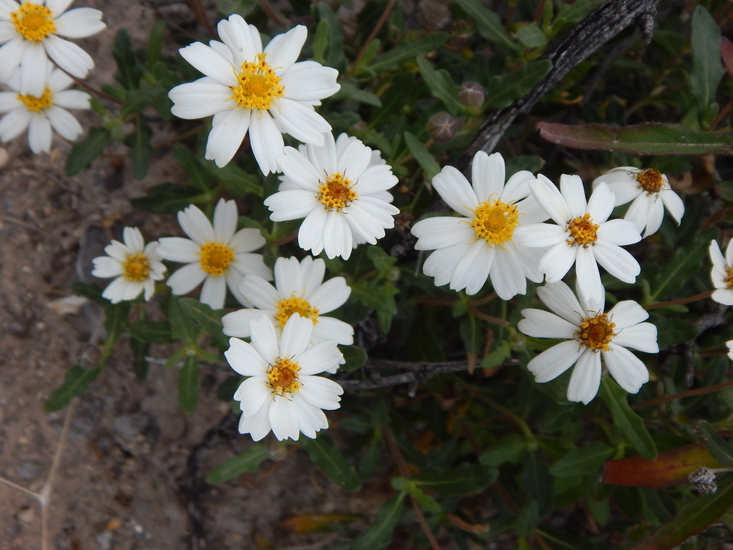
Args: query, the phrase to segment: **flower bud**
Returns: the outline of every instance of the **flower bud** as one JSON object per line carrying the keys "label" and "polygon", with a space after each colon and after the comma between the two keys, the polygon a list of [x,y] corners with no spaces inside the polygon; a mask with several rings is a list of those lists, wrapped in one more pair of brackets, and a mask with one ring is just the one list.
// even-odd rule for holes
{"label": "flower bud", "polygon": [[435,142],[445,142],[454,138],[459,128],[459,123],[456,119],[446,112],[439,112],[432,116],[427,123],[427,129],[430,136]]}
{"label": "flower bud", "polygon": [[486,90],[477,82],[469,81],[463,83],[459,92],[459,99],[464,106],[472,110],[477,110],[481,108],[486,98]]}

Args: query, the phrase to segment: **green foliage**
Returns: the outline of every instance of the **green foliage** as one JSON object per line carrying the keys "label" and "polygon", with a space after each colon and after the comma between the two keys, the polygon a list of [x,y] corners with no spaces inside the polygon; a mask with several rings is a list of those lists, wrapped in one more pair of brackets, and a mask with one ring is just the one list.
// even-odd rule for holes
{"label": "green foliage", "polygon": [[73,398],[87,390],[89,386],[96,378],[100,372],[100,368],[88,369],[78,365],[74,365],[66,373],[63,384],[54,390],[45,402],[43,407],[45,412],[53,412],[65,408]]}
{"label": "green foliage", "polygon": [[102,128],[91,128],[86,138],[73,146],[67,158],[65,170],[67,176],[73,176],[79,173],[83,170],[94,160],[102,154],[110,137],[110,132]]}
{"label": "green foliage", "polygon": [[353,550],[379,550],[387,546],[392,540],[394,530],[401,516],[404,504],[406,492],[399,492],[384,504],[382,506],[368,529],[354,540]]}
{"label": "green foliage", "polygon": [[599,394],[609,409],[615,425],[625,436],[639,454],[645,458],[652,460],[657,457],[657,447],[646,427],[643,419],[630,408],[626,400],[626,392],[617,384],[609,378],[605,378],[602,382]]}
{"label": "green foliage", "polygon": [[254,444],[245,451],[237,456],[224,462],[209,472],[206,477],[207,483],[213,484],[222,483],[245,473],[255,472],[265,460],[269,458],[269,454],[265,445],[261,444]]}
{"label": "green foliage", "polygon": [[188,414],[192,414],[196,410],[198,403],[200,383],[199,378],[199,362],[197,356],[188,355],[185,359],[184,365],[178,370],[178,400],[181,410]]}
{"label": "green foliage", "polygon": [[354,467],[341,453],[337,447],[335,441],[328,435],[323,433],[319,433],[316,439],[300,438],[299,442],[305,448],[313,462],[326,473],[331,480],[338,485],[343,488],[350,491],[356,491],[361,488],[362,483]]}

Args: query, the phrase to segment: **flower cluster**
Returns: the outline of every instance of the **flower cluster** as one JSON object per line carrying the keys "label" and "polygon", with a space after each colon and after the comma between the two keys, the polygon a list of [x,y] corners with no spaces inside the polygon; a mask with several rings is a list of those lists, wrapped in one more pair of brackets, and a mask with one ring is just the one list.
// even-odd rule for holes
{"label": "flower cluster", "polygon": [[0,139],[8,141],[28,129],[30,149],[35,153],[48,152],[51,145],[52,129],[68,140],[75,140],[82,132],[81,126],[66,109],[89,109],[89,96],[82,92],[66,90],[74,82],[65,72],[77,78],[85,78],[94,65],[92,58],[81,47],[63,38],[82,38],[90,36],[106,28],[100,11],[92,8],[78,8],[66,11],[72,0],[41,0],[34,2],[24,0],[19,4],[12,0],[4,0],[0,5],[0,81],[12,91],[0,93],[0,113],[7,113],[0,121]]}

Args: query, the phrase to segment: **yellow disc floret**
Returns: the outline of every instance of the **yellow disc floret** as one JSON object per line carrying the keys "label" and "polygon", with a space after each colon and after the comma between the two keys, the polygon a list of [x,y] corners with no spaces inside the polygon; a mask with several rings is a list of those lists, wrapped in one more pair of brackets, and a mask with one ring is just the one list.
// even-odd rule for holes
{"label": "yellow disc floret", "polygon": [[202,270],[208,274],[216,276],[220,276],[226,273],[230,265],[234,259],[234,250],[228,246],[214,242],[210,242],[201,246],[199,250],[199,259]]}
{"label": "yellow disc floret", "polygon": [[599,225],[593,223],[588,212],[581,217],[573,219],[565,228],[571,232],[570,238],[566,242],[571,246],[582,246],[586,247],[594,244],[597,240],[597,230],[599,229]]}
{"label": "yellow disc floret", "polygon": [[240,71],[237,75],[238,85],[232,88],[233,96],[239,107],[253,109],[268,110],[275,99],[283,97],[285,87],[280,84],[281,80],[265,60],[266,53],[257,54],[257,59],[255,63],[245,62],[240,66]]}
{"label": "yellow disc floret", "polygon": [[52,12],[48,7],[42,5],[30,3],[23,3],[18,10],[10,13],[11,20],[18,34],[31,41],[39,42],[47,37],[47,36],[56,32],[56,28]]}
{"label": "yellow disc floret", "polygon": [[614,335],[615,324],[610,321],[607,313],[602,313],[592,317],[584,318],[580,324],[579,330],[575,336],[578,341],[594,351],[609,351],[609,345]]}
{"label": "yellow disc floret", "polygon": [[298,380],[298,373],[300,369],[298,364],[287,359],[277,358],[276,364],[270,367],[267,373],[268,380],[268,384],[274,394],[281,396],[285,394],[291,394],[300,390],[301,386]]}
{"label": "yellow disc floret", "polygon": [[486,202],[480,203],[474,212],[475,216],[471,224],[478,238],[484,239],[488,245],[498,245],[501,249],[501,245],[511,240],[513,236],[515,228],[519,225],[519,212],[516,206],[502,202],[498,199],[492,202]]}
{"label": "yellow disc floret", "polygon": [[142,254],[129,255],[123,266],[123,276],[130,281],[135,282],[141,282],[147,279],[149,276],[150,271],[149,266],[149,262],[146,256]]}
{"label": "yellow disc floret", "polygon": [[301,317],[311,319],[315,325],[318,322],[319,310],[311,305],[307,300],[297,297],[290,298],[281,300],[276,304],[277,310],[275,317],[278,326],[283,328],[288,320],[294,313],[298,313]]}
{"label": "yellow disc floret", "polygon": [[635,176],[641,188],[649,194],[658,193],[663,187],[665,183],[662,175],[659,171],[652,169],[648,169],[640,172]]}
{"label": "yellow disc floret", "polygon": [[31,95],[16,94],[16,98],[22,102],[29,111],[35,112],[39,112],[49,108],[53,105],[53,91],[47,86],[46,86],[42,95],[38,97]]}
{"label": "yellow disc floret", "polygon": [[335,173],[324,183],[319,186],[318,200],[330,211],[335,210],[340,210],[344,208],[357,198],[357,193],[351,189],[352,182],[340,173]]}
{"label": "yellow disc floret", "polygon": [[726,271],[726,275],[725,280],[726,288],[730,290],[733,290],[733,268],[731,267],[726,266],[725,271]]}

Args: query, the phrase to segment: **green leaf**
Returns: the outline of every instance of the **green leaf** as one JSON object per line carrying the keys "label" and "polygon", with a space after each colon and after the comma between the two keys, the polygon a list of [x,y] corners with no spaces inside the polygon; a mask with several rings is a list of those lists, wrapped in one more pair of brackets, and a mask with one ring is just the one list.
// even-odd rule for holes
{"label": "green leaf", "polygon": [[129,200],[133,206],[152,213],[161,214],[174,214],[192,204],[203,203],[207,201],[207,196],[202,194],[196,189],[192,187],[186,187],[172,183],[163,183],[150,188],[146,197],[133,198]]}
{"label": "green leaf", "polygon": [[546,46],[549,40],[536,21],[531,23],[523,26],[517,31],[517,35],[522,45],[529,48],[537,48]]}
{"label": "green leaf", "polygon": [[700,421],[698,425],[704,435],[706,442],[711,453],[718,461],[729,466],[733,466],[733,447],[722,438],[707,421]]}
{"label": "green leaf", "polygon": [[142,179],[147,173],[150,162],[152,149],[151,144],[152,131],[141,115],[138,114],[136,118],[135,127],[134,131],[125,137],[123,141],[130,149],[129,153],[132,164],[132,171],[135,179]]}
{"label": "green leaf", "polygon": [[116,304],[108,305],[105,309],[105,317],[104,325],[107,332],[107,343],[111,344],[117,341],[120,335],[126,330],[128,325],[127,318],[130,312],[130,301],[124,301]]}
{"label": "green leaf", "polygon": [[406,145],[420,166],[425,172],[428,179],[432,180],[441,170],[440,166],[434,157],[423,144],[422,142],[409,132],[404,132]]}
{"label": "green leaf", "polygon": [[202,162],[197,155],[188,148],[180,143],[174,144],[174,154],[178,163],[188,175],[190,184],[203,190],[209,190],[210,184],[212,177],[209,171],[205,169]]}
{"label": "green leaf", "polygon": [[524,475],[524,479],[526,490],[530,499],[536,501],[539,506],[540,515],[543,516],[551,511],[552,507],[552,495],[551,478],[547,467],[539,451],[528,452],[523,462],[525,466]]}
{"label": "green leaf", "polygon": [[550,473],[557,477],[570,477],[583,474],[591,474],[596,472],[602,466],[605,461],[611,459],[617,450],[599,441],[594,441],[579,449],[572,450],[550,467]]}
{"label": "green leaf", "polygon": [[690,341],[697,337],[699,333],[699,329],[696,323],[668,316],[663,316],[656,314],[651,314],[649,321],[656,326],[658,331],[657,342],[660,349],[664,349],[674,345]]}
{"label": "green leaf", "polygon": [[197,356],[188,355],[185,360],[184,366],[178,371],[178,400],[181,410],[188,414],[192,414],[197,408],[200,387],[199,374],[199,364]]}
{"label": "green leaf", "polygon": [[327,45],[324,56],[325,58],[325,65],[341,71],[346,68],[347,62],[344,52],[344,41],[340,22],[333,10],[325,2],[319,2],[316,7],[319,22],[323,20],[328,20],[328,36]]}
{"label": "green leaf", "polygon": [[210,471],[206,477],[206,482],[212,484],[221,483],[237,477],[241,474],[255,472],[259,467],[263,461],[270,457],[265,444],[255,444],[242,453],[235,457],[224,462]]}
{"label": "green leaf", "polygon": [[343,455],[338,449],[334,440],[328,435],[320,432],[315,440],[304,437],[300,437],[299,442],[305,449],[314,463],[326,473],[328,477],[338,485],[343,488],[350,491],[356,491],[360,489],[362,485],[361,481],[354,467]]}
{"label": "green leaf", "polygon": [[143,71],[139,61],[133,51],[129,35],[125,29],[121,29],[117,32],[112,49],[112,54],[117,64],[117,71],[113,77],[126,89],[131,90],[137,88]]}
{"label": "green leaf", "polygon": [[339,100],[348,99],[378,107],[382,107],[382,101],[373,93],[359,88],[351,81],[345,81],[340,83],[341,87],[339,91],[331,97],[334,99]]}
{"label": "green leaf", "polygon": [[540,515],[539,505],[537,501],[532,500],[525,504],[522,508],[517,518],[517,534],[522,538],[528,538],[533,534],[539,523]]}
{"label": "green leaf", "polygon": [[146,320],[139,320],[129,326],[130,333],[137,338],[145,342],[156,344],[166,344],[176,342],[172,336],[170,323],[167,321],[162,321],[158,322]]}
{"label": "green leaf", "polygon": [[487,98],[486,107],[493,109],[503,108],[509,106],[516,100],[527,94],[552,68],[552,62],[549,60],[540,60],[525,64],[514,72],[500,76],[493,76],[489,81],[487,92]]}
{"label": "green leaf", "polygon": [[381,286],[373,286],[366,283],[357,282],[350,285],[352,289],[351,298],[363,304],[368,307],[393,315],[397,315],[397,308],[394,297],[399,291],[393,284],[387,281]]}
{"label": "green leaf", "polygon": [[690,76],[691,92],[697,101],[698,111],[702,123],[707,123],[711,117],[706,116],[715,100],[716,91],[724,72],[721,60],[721,35],[720,28],[708,11],[701,5],[697,5],[692,15],[692,30],[691,39],[693,58],[692,70]]}
{"label": "green leaf", "polygon": [[384,504],[380,508],[380,509],[368,530],[355,539],[351,550],[379,550],[391,543],[393,536],[393,532],[402,514],[404,500],[407,494],[406,492],[399,492]]}
{"label": "green leaf", "polygon": [[229,337],[223,333],[223,324],[221,320],[226,312],[224,309],[214,310],[209,306],[195,299],[187,298],[182,298],[179,300],[181,311],[200,324],[203,329],[214,337],[215,341],[222,347],[229,348]]}
{"label": "green leaf", "polygon": [[100,368],[87,369],[79,365],[75,365],[67,371],[62,385],[53,390],[43,406],[44,412],[50,413],[65,408],[75,396],[79,395],[84,392],[95,379],[100,372]]}
{"label": "green leaf", "polygon": [[680,508],[675,518],[665,524],[643,541],[634,546],[632,550],[670,550],[677,547],[693,536],[703,531],[718,520],[733,507],[733,475],[727,474],[720,481],[716,492],[701,497],[695,498]]}
{"label": "green leaf", "polygon": [[312,46],[313,52],[312,59],[317,62],[323,64],[325,63],[325,53],[328,45],[329,27],[329,23],[328,19],[323,19],[317,24]]}
{"label": "green leaf", "polygon": [[483,332],[477,319],[473,314],[469,313],[462,320],[460,324],[459,330],[466,354],[472,354],[475,356],[479,354],[481,350],[481,346],[483,339]]}
{"label": "green leaf", "polygon": [[648,123],[621,127],[599,124],[566,125],[557,123],[539,122],[537,126],[541,136],[548,141],[575,149],[585,149],[623,152],[635,155],[699,155],[711,153],[722,154],[730,154],[733,150],[731,146],[733,142],[729,137],[710,132],[697,131],[682,126]]}
{"label": "green leaf", "polygon": [[703,261],[707,256],[711,240],[715,239],[720,232],[717,228],[711,227],[700,232],[686,245],[676,250],[665,267],[652,282],[652,291],[649,300],[653,302],[667,294],[681,289],[689,279],[699,271]]}
{"label": "green leaf", "polygon": [[435,492],[443,496],[466,495],[480,493],[490,486],[496,480],[499,470],[481,465],[474,465],[463,462],[460,466],[448,472],[428,473],[415,475],[409,479],[420,488]]}
{"label": "green leaf", "polygon": [[162,50],[164,33],[166,28],[164,21],[157,21],[151,31],[148,43],[147,52],[147,65],[150,70],[158,61]]}
{"label": "green leaf", "polygon": [[377,74],[384,71],[397,68],[403,63],[407,61],[412,60],[419,56],[428,54],[443,45],[450,35],[444,32],[432,33],[421,39],[411,42],[404,42],[384,54],[375,57],[374,61],[368,66],[368,70]]}
{"label": "green leaf", "polygon": [[458,98],[460,88],[453,80],[448,72],[444,69],[435,70],[432,66],[431,63],[422,57],[417,58],[418,67],[423,78],[428,87],[431,91],[433,96],[441,100],[446,109],[453,115],[457,115],[465,109]]}
{"label": "green leaf", "polygon": [[367,257],[370,259],[373,265],[378,271],[378,278],[383,278],[392,267],[396,261],[395,257],[391,256],[379,246],[369,246],[366,250]]}
{"label": "green leaf", "polygon": [[512,40],[504,28],[498,15],[484,7],[479,0],[454,0],[463,10],[473,22],[481,36],[493,42],[497,45],[514,50],[519,49],[518,45]]}
{"label": "green leaf", "polygon": [[258,4],[257,0],[220,0],[216,7],[217,11],[227,17],[234,14],[240,15],[243,17],[247,16]]}
{"label": "green leaf", "polygon": [[517,463],[527,446],[526,438],[518,434],[509,434],[493,445],[479,456],[479,462],[485,466],[498,467],[506,463]]}
{"label": "green leaf", "polygon": [[357,369],[364,365],[368,359],[368,355],[364,349],[356,345],[346,346],[340,344],[339,349],[343,355],[345,360],[345,364],[340,366],[338,370],[350,372]]}
{"label": "green leaf", "polygon": [[148,372],[148,364],[145,358],[149,351],[150,347],[149,343],[134,337],[130,339],[130,346],[133,353],[133,358],[132,365],[133,371],[139,381],[143,382],[146,380]]}
{"label": "green leaf", "polygon": [[177,296],[171,295],[169,299],[168,310],[168,317],[171,327],[171,333],[174,340],[185,342],[189,344],[195,344],[199,330],[198,329],[190,316],[184,314],[180,303],[181,299]]}
{"label": "green leaf", "polygon": [[614,424],[625,436],[641,456],[650,460],[656,459],[657,455],[656,445],[647,430],[642,418],[633,411],[629,406],[626,399],[626,392],[613,380],[608,377],[601,381],[599,394],[609,409],[613,418]]}
{"label": "green leaf", "polygon": [[94,160],[102,154],[110,138],[110,132],[104,128],[92,127],[86,138],[72,147],[66,160],[65,171],[67,176],[73,176],[79,173],[83,170]]}
{"label": "green leaf", "polygon": [[225,184],[229,190],[240,196],[250,193],[259,197],[263,197],[263,188],[258,178],[246,172],[234,163],[232,161],[222,168],[217,167],[213,161],[204,161],[203,166],[215,179]]}
{"label": "green leaf", "polygon": [[78,281],[73,281],[70,286],[75,293],[89,299],[105,308],[111,304],[108,299],[102,297],[103,290],[94,284],[89,283],[85,283]]}
{"label": "green leaf", "polygon": [[490,368],[502,364],[511,354],[511,345],[508,340],[502,340],[495,349],[481,360],[481,366],[484,368]]}
{"label": "green leaf", "polygon": [[124,99],[124,104],[121,111],[120,116],[124,118],[131,114],[142,112],[144,108],[167,94],[167,90],[160,84],[147,85],[142,88],[126,91]]}

